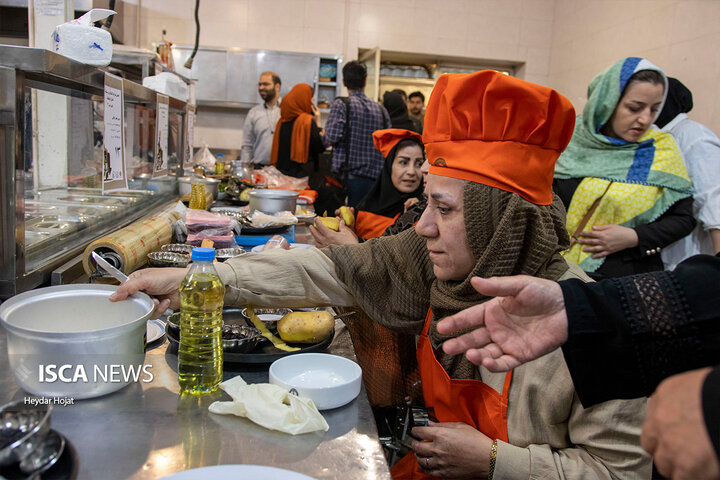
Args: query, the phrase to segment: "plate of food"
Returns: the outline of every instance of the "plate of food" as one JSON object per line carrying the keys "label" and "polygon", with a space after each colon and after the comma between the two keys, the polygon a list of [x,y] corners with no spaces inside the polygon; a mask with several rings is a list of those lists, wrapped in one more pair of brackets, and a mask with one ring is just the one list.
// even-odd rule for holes
{"label": "plate of food", "polygon": [[[307,331],[301,330],[298,337],[298,328],[312,324],[311,314],[319,311],[296,311],[287,326],[290,332],[292,340],[288,340],[284,343],[289,350],[283,350],[277,347],[257,330],[251,321],[243,313],[244,309],[225,307],[223,311],[223,343],[224,347],[223,358],[225,363],[269,364],[280,358],[297,353],[323,352],[332,342],[334,337],[334,319],[330,313],[326,312],[333,320],[328,332],[328,319],[324,318],[324,330],[315,336],[308,336]],[[167,337],[170,343],[168,350],[172,353],[177,353],[180,338],[179,317],[179,311],[168,317],[166,328]],[[236,338],[237,342],[232,346],[228,345],[229,337],[228,330],[237,330]],[[269,329],[270,333],[278,340],[280,335],[276,329]]]}

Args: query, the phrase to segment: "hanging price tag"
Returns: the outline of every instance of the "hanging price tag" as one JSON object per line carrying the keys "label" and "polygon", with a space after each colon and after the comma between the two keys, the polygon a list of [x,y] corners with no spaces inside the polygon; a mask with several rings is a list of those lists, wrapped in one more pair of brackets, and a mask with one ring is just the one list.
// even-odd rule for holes
{"label": "hanging price tag", "polygon": [[152,177],[155,178],[168,175],[168,138],[169,116],[169,96],[157,93],[156,119],[155,152],[153,171]]}
{"label": "hanging price tag", "polygon": [[187,168],[192,168],[193,160],[193,140],[194,132],[195,110],[195,105],[187,105],[186,114],[186,131],[185,152],[183,166]]}
{"label": "hanging price tag", "polygon": [[125,174],[124,137],[124,95],[122,78],[106,73],[104,84],[104,111],[103,160],[102,191],[106,192],[127,189],[127,178]]}

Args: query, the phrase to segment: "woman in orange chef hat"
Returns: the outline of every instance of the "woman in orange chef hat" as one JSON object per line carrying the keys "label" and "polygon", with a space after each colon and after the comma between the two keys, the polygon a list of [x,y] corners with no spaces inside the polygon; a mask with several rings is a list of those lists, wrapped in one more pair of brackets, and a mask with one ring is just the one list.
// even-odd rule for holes
{"label": "woman in orange chef hat", "polygon": [[[551,190],[555,161],[571,138],[575,116],[571,103],[553,90],[491,71],[483,71],[468,75],[441,75],[428,103],[423,137],[430,166],[426,189],[429,204],[415,227],[393,236],[378,238],[359,244],[241,256],[216,266],[226,286],[226,304],[298,307],[325,305],[362,308],[371,318],[385,327],[417,337],[416,357],[422,384],[422,402],[435,422],[413,429],[412,451],[392,468],[393,478],[580,478],[585,479],[650,478],[651,462],[639,444],[645,400],[614,400],[585,409],[580,403],[560,349],[506,373],[492,373],[469,362],[463,355],[446,355],[440,346],[448,337],[440,334],[435,325],[442,318],[489,299],[474,291],[470,278],[524,274],[549,279],[588,278],[577,266],[571,268],[559,253],[570,243],[564,222],[565,212]],[[159,311],[178,304],[177,287],[186,271],[162,269],[141,273],[119,288],[115,300],[141,288],[159,297]]]}
{"label": "woman in orange chef hat", "polygon": [[[346,227],[343,222],[337,232],[330,229],[317,220],[310,229],[318,246],[360,243],[366,239],[378,237],[384,234],[394,234],[412,226],[419,218],[425,205],[423,197],[424,181],[429,165],[425,164],[425,153],[421,135],[406,129],[386,129],[373,132],[374,146],[385,156],[385,163],[382,172],[371,189],[358,205],[354,224]],[[387,229],[395,224],[395,229]],[[411,206],[422,204],[422,209],[418,206]],[[402,214],[403,220],[398,222]]]}

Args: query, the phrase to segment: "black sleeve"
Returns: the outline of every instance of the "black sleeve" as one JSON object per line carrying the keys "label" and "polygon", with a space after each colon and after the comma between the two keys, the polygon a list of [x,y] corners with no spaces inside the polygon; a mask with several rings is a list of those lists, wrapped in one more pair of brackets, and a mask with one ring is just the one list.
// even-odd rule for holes
{"label": "black sleeve", "polygon": [[311,127],[309,147],[309,153],[311,157],[316,157],[325,150],[325,146],[323,144],[322,137],[320,134],[320,130],[314,120],[311,123]]}
{"label": "black sleeve", "polygon": [[562,349],[581,402],[585,407],[616,398],[632,398],[646,396],[652,393],[659,382],[671,375],[690,370],[720,363],[720,296],[717,289],[720,284],[720,257],[699,255],[682,262],[674,272],[656,272],[589,283],[574,280],[560,281],[569,321],[569,337]]}
{"label": "black sleeve", "polygon": [[694,201],[689,197],[678,201],[674,204],[661,216],[656,220],[648,224],[640,225],[634,228],[638,236],[638,240],[637,255],[644,256],[656,254],[660,250],[691,233],[697,223],[693,215],[692,202]]}
{"label": "black sleeve", "polygon": [[568,179],[553,179],[553,190],[560,198],[565,207],[566,211],[568,209],[575,191],[583,179],[581,178],[572,178]]}
{"label": "black sleeve", "polygon": [[702,389],[702,402],[703,414],[707,429],[715,450],[717,458],[720,459],[720,365],[714,368],[705,379]]}

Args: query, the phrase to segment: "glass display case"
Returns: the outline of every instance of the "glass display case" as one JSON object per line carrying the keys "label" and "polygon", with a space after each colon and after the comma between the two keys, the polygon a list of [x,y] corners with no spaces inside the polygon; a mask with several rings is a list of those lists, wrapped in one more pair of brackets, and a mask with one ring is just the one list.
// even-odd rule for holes
{"label": "glass display case", "polygon": [[76,62],[46,50],[23,47],[0,46],[0,220],[2,227],[0,238],[0,300],[49,282],[51,271],[78,255],[93,240],[166,206],[177,198],[177,178],[185,146],[185,103],[171,97],[169,102],[168,129],[168,176],[152,178],[155,144],[156,92],[131,81],[123,80],[125,165],[128,189],[109,193],[102,190],[103,160],[103,97],[105,72],[101,69]]}

